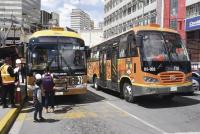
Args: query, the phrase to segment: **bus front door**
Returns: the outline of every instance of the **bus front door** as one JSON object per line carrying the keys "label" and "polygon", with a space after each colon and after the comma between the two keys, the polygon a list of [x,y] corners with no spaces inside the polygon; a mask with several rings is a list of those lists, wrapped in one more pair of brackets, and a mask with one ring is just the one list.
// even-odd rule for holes
{"label": "bus front door", "polygon": [[105,51],[101,51],[100,54],[100,62],[99,66],[100,70],[100,79],[99,83],[101,87],[106,87],[106,52]]}
{"label": "bus front door", "polygon": [[117,85],[118,81],[118,73],[117,69],[118,71],[117,63],[118,51],[118,47],[113,47],[112,51],[111,66],[111,74],[112,88],[113,90],[117,90],[118,89],[118,85],[117,87],[118,83]]}

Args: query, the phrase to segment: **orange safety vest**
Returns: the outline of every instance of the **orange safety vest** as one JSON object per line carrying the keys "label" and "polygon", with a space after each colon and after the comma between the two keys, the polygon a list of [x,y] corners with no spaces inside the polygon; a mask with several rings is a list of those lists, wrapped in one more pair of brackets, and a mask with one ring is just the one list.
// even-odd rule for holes
{"label": "orange safety vest", "polygon": [[1,66],[1,70],[2,84],[4,85],[11,84],[15,82],[15,77],[11,77],[8,71],[7,72],[8,67],[9,67],[11,66],[5,64]]}

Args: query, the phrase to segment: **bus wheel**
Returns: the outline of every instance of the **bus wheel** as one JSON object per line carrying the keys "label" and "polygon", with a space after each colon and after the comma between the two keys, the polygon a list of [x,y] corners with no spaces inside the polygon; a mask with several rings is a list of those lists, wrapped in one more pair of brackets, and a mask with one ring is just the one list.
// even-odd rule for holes
{"label": "bus wheel", "polygon": [[97,83],[97,79],[98,78],[94,77],[93,86],[96,90],[100,90],[101,88]]}
{"label": "bus wheel", "polygon": [[97,78],[95,76],[93,79],[93,86],[96,90],[97,88]]}
{"label": "bus wheel", "polygon": [[126,101],[129,102],[134,102],[133,90],[132,89],[131,85],[128,83],[124,83],[123,88],[123,95]]}
{"label": "bus wheel", "polygon": [[174,97],[174,95],[164,95],[163,94],[162,99],[169,101],[171,101]]}

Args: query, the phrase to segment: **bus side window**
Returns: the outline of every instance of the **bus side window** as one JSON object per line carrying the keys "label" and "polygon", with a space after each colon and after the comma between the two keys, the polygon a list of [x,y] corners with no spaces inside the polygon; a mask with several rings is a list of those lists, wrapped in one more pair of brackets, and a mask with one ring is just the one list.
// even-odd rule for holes
{"label": "bus side window", "polygon": [[123,35],[120,37],[119,50],[119,58],[123,58],[128,56],[129,55],[128,52],[127,39],[127,35]]}
{"label": "bus side window", "polygon": [[136,45],[136,40],[134,35],[132,34],[130,34],[127,39],[128,41],[127,40],[128,44],[129,56],[132,57],[137,57],[138,55],[138,53]]}

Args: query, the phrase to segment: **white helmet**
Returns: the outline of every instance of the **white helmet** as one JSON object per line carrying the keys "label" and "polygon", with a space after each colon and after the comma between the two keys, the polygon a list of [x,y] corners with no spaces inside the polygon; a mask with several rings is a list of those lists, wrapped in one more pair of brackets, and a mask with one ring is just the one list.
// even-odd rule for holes
{"label": "white helmet", "polygon": [[36,81],[37,80],[43,79],[42,78],[41,74],[36,74],[35,77]]}
{"label": "white helmet", "polygon": [[21,60],[20,59],[16,59],[16,64],[21,64]]}

